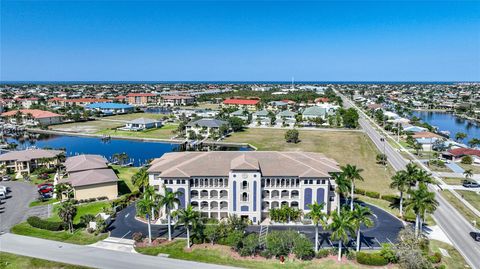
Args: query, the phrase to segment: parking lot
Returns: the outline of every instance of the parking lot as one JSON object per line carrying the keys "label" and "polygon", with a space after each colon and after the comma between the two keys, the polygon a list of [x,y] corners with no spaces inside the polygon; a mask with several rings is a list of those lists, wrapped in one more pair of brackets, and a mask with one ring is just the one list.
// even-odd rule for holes
{"label": "parking lot", "polygon": [[45,212],[46,208],[37,208],[37,207],[30,209],[28,205],[38,197],[36,186],[24,182],[8,181],[0,181],[1,186],[9,187],[12,191],[7,195],[7,199],[0,201],[0,233],[8,232],[11,227],[27,218],[27,216],[34,215],[42,215],[49,212]]}

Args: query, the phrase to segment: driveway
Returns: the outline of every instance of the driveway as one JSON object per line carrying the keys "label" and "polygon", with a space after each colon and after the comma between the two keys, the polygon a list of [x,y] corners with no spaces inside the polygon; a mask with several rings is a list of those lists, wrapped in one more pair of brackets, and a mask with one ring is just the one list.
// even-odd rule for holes
{"label": "driveway", "polygon": [[0,233],[8,232],[12,226],[26,219],[29,214],[30,209],[29,206],[30,202],[34,201],[38,197],[38,193],[36,191],[36,187],[28,183],[22,182],[11,181],[7,182],[3,180],[0,185],[10,187],[11,191],[8,195],[8,198],[5,200],[1,200],[0,211]]}
{"label": "driveway", "polygon": [[459,173],[463,174],[464,170],[464,169],[457,164],[453,162],[449,162],[451,163],[446,163],[446,166],[451,169],[454,173]]}
{"label": "driveway", "polygon": [[[373,248],[380,247],[381,243],[395,242],[399,231],[404,227],[402,221],[379,208],[371,205],[365,204],[371,209],[374,215],[374,226],[370,228],[363,228],[362,247]],[[118,213],[115,220],[109,228],[111,237],[131,239],[133,232],[140,232],[145,235],[148,235],[148,225],[135,219],[135,208],[133,204]],[[305,225],[269,225],[269,231],[276,230],[286,230],[291,229],[304,234],[314,242],[315,234],[313,226]],[[168,232],[166,225],[152,225],[152,237],[166,237]],[[320,242],[322,247],[328,247],[336,243],[329,240],[330,232],[320,229]],[[173,230],[173,237],[186,237],[184,227],[179,227]],[[256,225],[252,225],[245,229],[249,232],[259,232],[260,226]],[[354,239],[350,245],[352,246]]]}

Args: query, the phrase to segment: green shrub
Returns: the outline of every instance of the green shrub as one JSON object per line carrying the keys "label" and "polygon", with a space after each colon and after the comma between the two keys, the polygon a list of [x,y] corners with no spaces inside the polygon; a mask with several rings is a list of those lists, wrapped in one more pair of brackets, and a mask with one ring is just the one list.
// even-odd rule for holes
{"label": "green shrub", "polygon": [[319,258],[324,258],[329,256],[330,254],[330,253],[329,249],[321,249],[317,252],[316,257]]}
{"label": "green shrub", "polygon": [[257,252],[259,245],[258,235],[256,233],[252,233],[245,237],[242,242],[242,247],[239,252],[241,256],[251,256],[253,255]]}
{"label": "green shrub", "polygon": [[392,263],[396,263],[398,262],[398,258],[395,252],[392,248],[392,245],[387,243],[381,244],[382,248],[380,251],[380,255],[382,255],[388,262]]}
{"label": "green shrub", "polygon": [[379,253],[372,253],[360,252],[356,254],[356,259],[359,264],[377,266],[383,266],[388,264],[389,262]]}
{"label": "green shrub", "polygon": [[437,269],[447,269],[446,265],[445,264],[441,264],[435,267]]}
{"label": "green shrub", "polygon": [[400,198],[396,195],[382,195],[381,198],[383,200],[385,200],[391,203],[396,203],[399,199]]}
{"label": "green shrub", "polygon": [[228,245],[229,246],[236,250],[240,249],[242,246],[242,242],[244,235],[243,231],[235,230],[228,232],[227,236],[221,240],[220,239],[220,244]]}
{"label": "green shrub", "polygon": [[471,156],[467,155],[465,156],[461,159],[461,163],[464,164],[472,164],[473,162],[473,158]]}
{"label": "green shrub", "polygon": [[350,250],[346,252],[346,258],[349,260],[355,260],[356,258],[356,252]]}
{"label": "green shrub", "polygon": [[428,260],[432,263],[436,264],[441,262],[442,258],[442,257],[441,253],[437,252],[436,252],[432,255],[428,256]]}
{"label": "green shrub", "polygon": [[63,223],[61,222],[57,222],[45,220],[35,216],[32,216],[27,219],[27,223],[33,227],[46,230],[53,231],[58,231],[63,229]]}
{"label": "green shrub", "polygon": [[365,195],[366,191],[362,189],[358,188],[355,188],[354,191],[355,194]]}
{"label": "green shrub", "polygon": [[286,256],[290,253],[294,245],[294,241],[299,235],[297,232],[290,230],[286,231],[273,231],[268,234],[266,240],[266,249],[271,256],[278,257],[282,255]]}
{"label": "green shrub", "polygon": [[372,198],[376,198],[376,199],[380,198],[380,193],[372,191],[367,191],[366,190],[365,195]]}
{"label": "green shrub", "polygon": [[297,235],[299,236],[295,239],[294,244],[292,251],[298,259],[307,260],[312,259],[315,255],[312,242],[307,238],[305,236]]}

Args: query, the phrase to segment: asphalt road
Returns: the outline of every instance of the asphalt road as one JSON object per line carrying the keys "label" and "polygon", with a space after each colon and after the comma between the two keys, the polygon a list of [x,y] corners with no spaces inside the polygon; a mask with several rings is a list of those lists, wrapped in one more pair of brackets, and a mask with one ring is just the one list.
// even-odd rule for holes
{"label": "asphalt road", "polygon": [[0,201],[0,233],[4,232],[8,232],[11,227],[16,224],[26,219],[26,215],[27,216],[30,209],[28,207],[31,201],[35,200],[38,196],[36,191],[36,187],[30,184],[24,182],[8,181],[9,182],[3,181],[0,184],[2,186],[10,187],[11,191],[8,195],[8,199]]}
{"label": "asphalt road", "polygon": [[[362,248],[375,248],[380,247],[380,243],[395,242],[399,231],[404,227],[401,221],[383,210],[371,205],[366,204],[374,213],[374,226],[369,228],[362,227]],[[140,232],[146,236],[148,233],[148,225],[135,219],[135,208],[133,204],[118,213],[116,219],[109,228],[112,237],[131,239],[133,232]],[[286,230],[291,229],[304,234],[314,242],[315,238],[314,226],[277,225],[269,225],[269,231],[276,230]],[[166,225],[152,225],[152,237],[166,237],[168,231]],[[321,239],[320,246],[325,247],[330,247],[332,243],[329,239],[330,235],[329,231],[324,231],[320,228]],[[185,237],[185,231],[181,225],[173,230],[173,237]],[[247,232],[259,232],[260,226],[254,225],[247,227]],[[353,244],[355,240],[351,240],[352,245]]]}
{"label": "asphalt road", "polygon": [[176,269],[226,269],[231,267],[188,261],[167,258],[165,257],[151,256],[134,253],[129,253],[87,246],[83,246],[48,240],[6,233],[0,236],[0,251],[5,252],[55,261],[65,263],[97,268],[113,268],[118,269],[123,268],[127,269],[136,268],[150,269],[151,268]]}
{"label": "asphalt road", "polygon": [[[450,240],[463,256],[469,265],[473,268],[480,269],[480,242],[474,241],[472,234],[476,229],[453,207],[440,195],[436,195],[438,203],[439,201],[439,206],[433,216],[438,224]],[[380,141],[380,137],[382,137],[365,118],[364,114],[360,110],[359,112],[360,118],[359,123],[375,144],[380,151],[383,152],[384,146],[387,159],[396,170],[400,170],[404,168],[408,162],[394,149],[386,142],[384,143]],[[353,107],[352,103],[342,95],[345,107]],[[431,173],[431,171],[427,168],[425,169]]]}

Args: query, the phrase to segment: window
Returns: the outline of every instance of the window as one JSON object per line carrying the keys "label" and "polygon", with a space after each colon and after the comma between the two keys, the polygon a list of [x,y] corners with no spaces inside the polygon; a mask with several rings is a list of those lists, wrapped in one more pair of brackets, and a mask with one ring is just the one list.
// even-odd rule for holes
{"label": "window", "polygon": [[318,180],[317,179],[316,184],[320,184],[320,180]]}
{"label": "window", "polygon": [[304,184],[308,184],[308,180],[304,180]]}
{"label": "window", "polygon": [[325,179],[324,181],[323,179],[321,184],[325,184]]}
{"label": "window", "polygon": [[242,184],[242,189],[247,189],[248,187],[248,182],[247,181],[243,181]]}
{"label": "window", "polygon": [[181,184],[185,184],[185,180],[181,180]]}
{"label": "window", "polygon": [[243,192],[241,197],[241,201],[246,202],[248,201],[248,194],[245,192]]}

